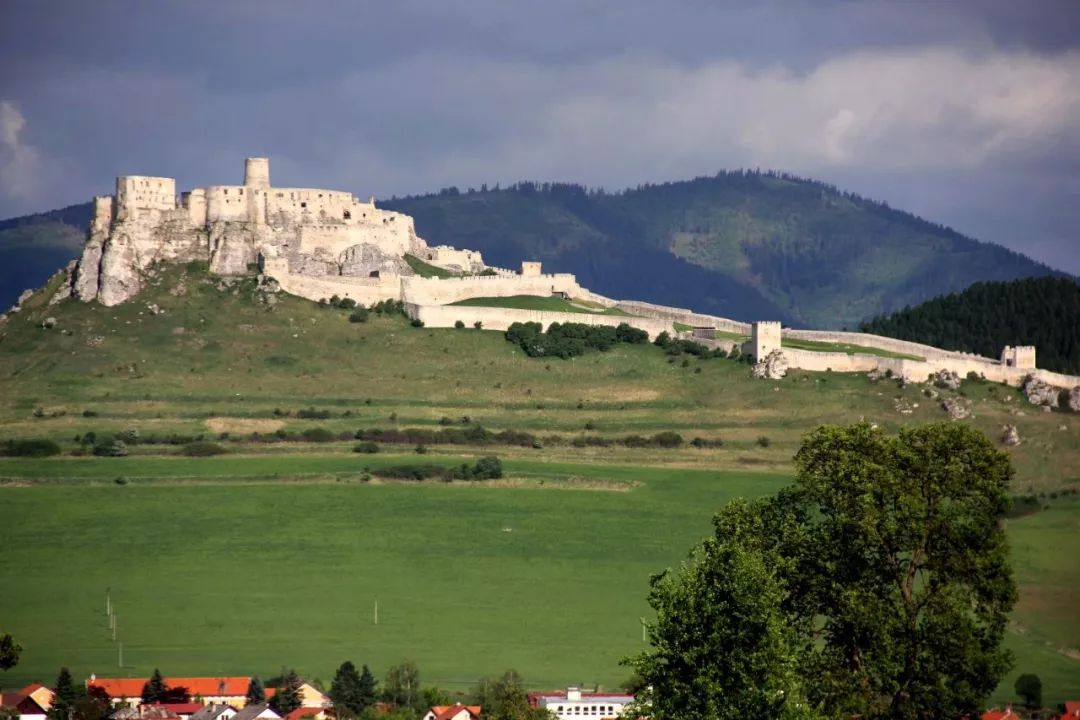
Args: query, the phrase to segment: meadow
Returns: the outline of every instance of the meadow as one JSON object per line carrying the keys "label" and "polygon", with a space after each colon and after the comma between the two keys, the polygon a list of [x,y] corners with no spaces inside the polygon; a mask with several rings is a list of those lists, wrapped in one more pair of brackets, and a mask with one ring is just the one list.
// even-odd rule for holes
{"label": "meadow", "polygon": [[[720,359],[673,358],[652,346],[624,346],[570,360],[529,359],[494,331],[412,328],[404,318],[372,316],[367,323],[349,323],[348,312],[285,297],[272,306],[256,301],[250,278],[225,284],[194,266],[164,270],[138,301],[114,308],[69,303],[45,308],[42,295],[0,329],[0,438],[50,437],[63,444],[64,456],[39,459],[0,458],[0,624],[26,647],[22,663],[3,678],[4,685],[52,679],[61,663],[81,674],[246,673],[275,674],[284,663],[325,682],[344,658],[371,664],[378,674],[405,657],[417,662],[426,681],[459,690],[480,676],[515,667],[533,688],[577,683],[613,687],[629,674],[617,661],[640,648],[648,577],[679,560],[708,531],[711,513],[732,497],[770,494],[791,480],[791,459],[803,433],[821,422],[873,421],[889,430],[946,416],[919,386],[833,373],[795,373],[780,382],[751,382],[746,364]],[[1080,499],[1060,492],[1080,486],[1080,425],[1072,415],[1033,412],[1014,389],[966,381],[960,391],[975,408],[970,423],[997,439],[1005,422],[1017,425],[1025,443],[1009,451],[1018,470],[1013,492],[1038,495],[1043,510],[1008,521],[1021,593],[1009,638],[1020,671],[1040,674],[1048,701],[1080,696],[1080,564],[1067,551],[1077,534]],[[422,461],[457,465],[491,453],[503,458],[507,478],[489,484],[365,482],[366,469],[419,459],[410,447],[384,445],[374,456],[352,453],[353,442],[249,442],[250,434],[294,433],[318,426],[343,435],[362,428],[461,427],[467,424],[535,433],[542,447],[432,445]],[[143,434],[185,433],[218,440],[230,453],[213,458],[184,458],[169,444],[134,445],[128,458],[79,457],[75,436],[129,430]],[[688,441],[672,449],[626,447],[623,437],[677,431]],[[105,588],[112,588],[125,650],[122,669],[104,617]],[[1012,699],[1011,679],[1006,679],[995,699]],[[610,444],[578,446],[583,438],[605,438]],[[303,419],[298,411],[309,407],[326,417]],[[911,416],[896,412],[898,400],[913,406]],[[45,316],[56,316],[57,328],[40,328]]]}

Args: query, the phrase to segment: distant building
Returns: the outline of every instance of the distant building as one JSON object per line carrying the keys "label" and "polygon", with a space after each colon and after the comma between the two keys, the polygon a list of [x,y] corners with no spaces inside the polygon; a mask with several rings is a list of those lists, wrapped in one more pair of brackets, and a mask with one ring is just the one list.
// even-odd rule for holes
{"label": "distant building", "polygon": [[281,716],[269,707],[265,702],[261,704],[249,705],[238,711],[232,720],[281,720]]}
{"label": "distant building", "polygon": [[[168,688],[184,688],[192,698],[200,698],[204,704],[223,704],[241,708],[245,705],[247,692],[250,685],[250,677],[234,676],[225,677],[173,677],[163,678]],[[104,691],[114,704],[125,703],[141,700],[142,690],[149,678],[101,678],[91,675],[86,682],[87,688],[96,687]]]}
{"label": "distant building", "polygon": [[432,706],[422,720],[479,720],[482,710],[481,706],[466,706],[459,704],[447,706]]}
{"label": "distant building", "polygon": [[625,707],[634,702],[634,696],[623,693],[583,693],[579,688],[571,687],[564,691],[529,693],[529,701],[532,706],[552,712],[561,720],[592,718],[598,720],[619,718]]}
{"label": "distant building", "polygon": [[[299,694],[302,708],[322,708],[329,707],[331,704],[327,696],[312,685],[303,681],[299,687]],[[276,688],[265,688],[265,696],[267,700],[273,697],[276,693]]]}
{"label": "distant building", "polygon": [[[32,690],[35,686],[31,685],[17,692],[0,693],[0,708],[16,711],[21,719],[30,720],[45,720],[49,707],[44,707],[35,697]],[[49,706],[51,707],[51,700]]]}
{"label": "distant building", "polygon": [[227,704],[209,704],[204,706],[197,712],[192,715],[190,720],[232,720],[237,713],[237,709]]}

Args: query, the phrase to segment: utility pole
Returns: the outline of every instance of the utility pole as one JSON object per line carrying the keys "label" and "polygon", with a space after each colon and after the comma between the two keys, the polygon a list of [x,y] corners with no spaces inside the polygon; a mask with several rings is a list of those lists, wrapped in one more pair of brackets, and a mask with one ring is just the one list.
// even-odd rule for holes
{"label": "utility pole", "polygon": [[122,668],[123,666],[122,641],[118,645],[118,667]]}
{"label": "utility pole", "polygon": [[376,596],[374,603],[374,625],[378,626],[378,601]]}

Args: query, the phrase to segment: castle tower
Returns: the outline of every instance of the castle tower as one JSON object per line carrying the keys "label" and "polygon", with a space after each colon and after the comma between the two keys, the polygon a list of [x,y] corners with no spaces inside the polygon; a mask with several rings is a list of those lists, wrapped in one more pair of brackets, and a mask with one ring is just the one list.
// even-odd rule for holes
{"label": "castle tower", "polygon": [[781,324],[777,321],[759,321],[752,324],[751,347],[751,352],[755,361],[763,360],[770,352],[781,349]]}
{"label": "castle tower", "polygon": [[269,158],[245,158],[244,186],[262,188],[270,188]]}
{"label": "castle tower", "polygon": [[1006,366],[1027,369],[1036,369],[1036,348],[1033,346],[1005,346],[1002,352],[1001,359],[1001,363]]}

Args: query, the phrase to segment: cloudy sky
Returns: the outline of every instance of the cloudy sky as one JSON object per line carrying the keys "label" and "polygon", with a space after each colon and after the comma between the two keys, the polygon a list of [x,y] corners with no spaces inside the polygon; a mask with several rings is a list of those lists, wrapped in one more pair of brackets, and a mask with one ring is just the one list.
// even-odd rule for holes
{"label": "cloudy sky", "polygon": [[336,187],[378,197],[527,179],[572,181],[616,189],[644,182],[686,178],[736,167],[774,168],[819,178],[1015,249],[1072,273],[1080,273],[1080,0],[996,0],[896,2],[745,2],[621,0],[400,0],[394,3],[333,0],[0,0],[0,218],[62,206],[110,191],[116,174],[174,175],[183,187],[240,181],[243,156],[269,155],[275,184]]}

